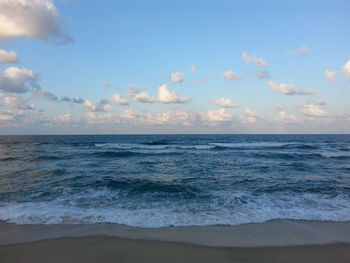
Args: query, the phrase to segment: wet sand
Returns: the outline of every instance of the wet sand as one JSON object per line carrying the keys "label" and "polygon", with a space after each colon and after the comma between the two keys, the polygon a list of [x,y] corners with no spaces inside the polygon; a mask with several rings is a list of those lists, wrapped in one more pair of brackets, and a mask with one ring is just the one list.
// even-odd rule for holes
{"label": "wet sand", "polygon": [[263,263],[296,263],[300,262],[311,263],[327,263],[331,262],[344,263],[350,263],[350,244],[341,244],[306,246],[274,247],[246,248],[228,248],[208,247],[181,243],[139,240],[124,239],[112,237],[82,237],[78,238],[64,238],[32,242],[21,244],[4,246],[0,247],[0,262],[5,263],[31,262],[70,263],[86,263],[99,262],[103,263],[116,262],[131,262],[135,263],[140,262],[166,263],[179,262],[199,262],[203,263],[210,262],[217,262],[246,263],[250,262]]}
{"label": "wet sand", "polygon": [[141,228],[115,224],[81,224],[59,225],[17,225],[4,222],[0,222],[0,263],[17,262],[61,262],[102,262],[164,262],[168,263],[175,262],[254,262],[259,263],[290,262],[327,263],[325,262],[350,263],[350,222],[338,222],[287,220],[274,220],[265,223],[230,226],[185,227]]}

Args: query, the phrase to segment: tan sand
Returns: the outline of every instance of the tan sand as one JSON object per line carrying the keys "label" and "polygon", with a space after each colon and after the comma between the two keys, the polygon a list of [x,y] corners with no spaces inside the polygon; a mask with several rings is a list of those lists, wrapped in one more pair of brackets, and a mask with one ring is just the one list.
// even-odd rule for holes
{"label": "tan sand", "polygon": [[320,244],[343,243],[350,243],[350,222],[336,222],[314,221],[290,220],[274,220],[265,223],[247,224],[234,226],[182,227],[148,228],[131,227],[117,224],[86,224],[64,225],[19,225],[0,222],[0,245],[5,245],[49,239],[65,237],[100,236],[108,236],[132,239],[139,239],[159,241],[181,242],[207,246],[220,247],[255,247],[278,246],[311,245]]}
{"label": "tan sand", "polygon": [[56,263],[106,263],[113,262],[124,263],[128,262],[136,263],[140,262],[165,263],[179,262],[183,263],[190,262],[198,262],[202,263],[211,262],[219,263],[223,262],[238,263],[278,263],[350,263],[350,244],[339,244],[327,245],[305,246],[254,248],[226,248],[208,247],[178,243],[124,239],[112,237],[82,237],[78,238],[65,238],[39,241],[21,244],[4,246],[0,247],[0,263],[26,263],[34,262],[39,263],[43,262]]}

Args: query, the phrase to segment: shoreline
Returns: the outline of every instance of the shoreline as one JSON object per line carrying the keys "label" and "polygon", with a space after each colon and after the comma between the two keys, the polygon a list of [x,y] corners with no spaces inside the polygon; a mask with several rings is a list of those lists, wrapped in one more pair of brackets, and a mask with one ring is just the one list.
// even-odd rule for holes
{"label": "shoreline", "polygon": [[196,226],[174,227],[150,228],[133,227],[111,223],[87,224],[69,224],[47,225],[21,225],[0,221],[0,246],[2,246],[60,238],[103,237],[110,237],[137,240],[168,242],[173,242],[212,247],[234,247],[238,248],[249,247],[281,247],[290,246],[323,245],[341,243],[350,243],[350,222],[322,221],[290,220],[272,220],[262,223],[254,223],[232,226]]}

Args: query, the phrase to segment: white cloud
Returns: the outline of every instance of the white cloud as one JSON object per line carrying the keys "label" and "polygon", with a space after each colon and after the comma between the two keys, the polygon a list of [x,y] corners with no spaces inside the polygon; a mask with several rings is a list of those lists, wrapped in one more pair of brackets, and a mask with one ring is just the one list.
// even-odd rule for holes
{"label": "white cloud", "polygon": [[230,99],[222,98],[220,98],[218,99],[214,101],[213,100],[213,104],[214,104],[220,107],[227,108],[238,107],[238,105],[233,103]]}
{"label": "white cloud", "polygon": [[59,100],[63,102],[68,102],[72,101],[72,99],[66,96],[63,97]]}
{"label": "white cloud", "polygon": [[18,57],[16,53],[17,52],[12,51],[8,51],[1,49],[0,50],[0,63],[5,64],[10,64],[17,63],[19,62]]}
{"label": "white cloud", "polygon": [[29,91],[34,90],[40,89],[40,87],[38,83],[38,76],[30,70],[29,69],[14,67],[10,67],[0,72],[0,90],[3,90],[5,92],[21,93],[25,93]]}
{"label": "white cloud", "polygon": [[288,123],[295,123],[299,122],[299,119],[295,116],[291,114],[289,114],[285,111],[284,110],[280,110],[279,113],[278,117],[275,120],[279,122]]}
{"label": "white cloud", "polygon": [[123,105],[129,105],[129,100],[121,97],[121,95],[117,93],[115,93],[112,98],[114,103],[116,104]]}
{"label": "white cloud", "polygon": [[164,103],[168,104],[169,103],[184,103],[189,101],[191,99],[188,97],[178,97],[178,95],[173,91],[168,88],[166,84],[164,84],[158,88],[158,101]]}
{"label": "white cloud", "polygon": [[244,115],[240,116],[240,122],[244,123],[249,124],[255,123],[257,120],[258,116],[255,110],[250,109],[246,109]]}
{"label": "white cloud", "polygon": [[297,107],[300,113],[306,116],[311,117],[324,117],[328,116],[328,113],[324,110],[319,107],[326,104],[322,102],[312,102],[304,105],[298,105]]}
{"label": "white cloud", "polygon": [[64,114],[59,116],[54,117],[54,122],[61,123],[68,123],[72,121],[73,120],[72,115],[67,113],[68,114]]}
{"label": "white cloud", "polygon": [[207,112],[202,115],[203,120],[207,122],[226,122],[232,120],[233,115],[230,113],[225,109],[220,109],[218,110],[212,110]]}
{"label": "white cloud", "polygon": [[92,101],[88,99],[84,102],[86,108],[88,111],[92,111],[92,112],[97,110],[97,105]]}
{"label": "white cloud", "polygon": [[107,88],[112,88],[112,85],[110,83],[106,82],[101,82],[100,85]]}
{"label": "white cloud", "polygon": [[303,54],[309,51],[310,49],[309,47],[303,46],[295,50],[286,51],[286,55],[291,56],[295,56]]}
{"label": "white cloud", "polygon": [[267,65],[267,64],[262,58],[254,57],[256,56],[251,56],[246,52],[244,52],[241,57],[243,61],[248,62],[252,62],[256,65],[262,67],[268,66]]}
{"label": "white cloud", "polygon": [[152,97],[152,96],[145,92],[139,92],[141,93],[137,93],[134,97],[134,101],[144,103],[154,103],[156,100],[156,98]]}
{"label": "white cloud", "polygon": [[325,70],[325,73],[324,71],[326,79],[330,81],[335,81],[335,78],[336,72],[328,70]]}
{"label": "white cloud", "polygon": [[243,79],[239,76],[233,71],[227,71],[225,72],[224,72],[222,76],[224,76],[222,77],[226,79],[237,80],[241,80]]}
{"label": "white cloud", "polygon": [[197,68],[195,64],[192,64],[191,67],[191,71],[192,73],[196,73],[197,72]]}
{"label": "white cloud", "polygon": [[55,43],[66,43],[72,41],[72,38],[64,32],[65,27],[64,24],[60,18],[59,13],[52,0],[0,0],[0,11],[1,9],[0,18],[0,39],[9,39],[15,37],[19,37],[23,36],[28,37],[32,37],[38,39],[51,41]]}
{"label": "white cloud", "polygon": [[350,81],[350,60],[348,60],[342,67],[342,72],[346,78]]}
{"label": "white cloud", "polygon": [[0,101],[6,105],[7,107],[5,108],[10,108],[22,110],[30,110],[34,109],[34,105],[28,105],[27,103],[29,99],[18,96],[12,95],[14,94],[4,93],[0,93]]}
{"label": "white cloud", "polygon": [[120,117],[124,119],[137,119],[139,117],[134,111],[129,109],[125,109],[121,114]]}
{"label": "white cloud", "polygon": [[281,84],[273,83],[275,82],[271,80],[267,83],[270,88],[275,92],[286,95],[310,95],[315,93],[315,91],[311,89],[307,90],[305,90],[298,88],[291,84]]}
{"label": "white cloud", "polygon": [[3,121],[9,121],[14,119],[14,116],[9,114],[0,114],[0,122]]}
{"label": "white cloud", "polygon": [[183,77],[184,74],[180,72],[174,72],[176,73],[171,73],[170,78],[171,82],[175,83],[179,83],[183,82],[184,78]]}
{"label": "white cloud", "polygon": [[256,74],[256,78],[260,79],[271,78],[271,76],[269,72],[267,71],[263,71],[261,72],[260,72]]}

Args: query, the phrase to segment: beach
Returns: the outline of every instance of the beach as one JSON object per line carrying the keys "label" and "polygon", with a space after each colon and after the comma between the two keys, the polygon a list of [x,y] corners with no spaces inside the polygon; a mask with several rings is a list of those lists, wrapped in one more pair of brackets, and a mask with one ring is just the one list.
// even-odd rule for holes
{"label": "beach", "polygon": [[263,262],[350,262],[350,222],[328,222],[285,220],[274,220],[264,223],[232,226],[143,228],[112,224],[40,225],[19,225],[0,222],[0,262],[143,262]]}

